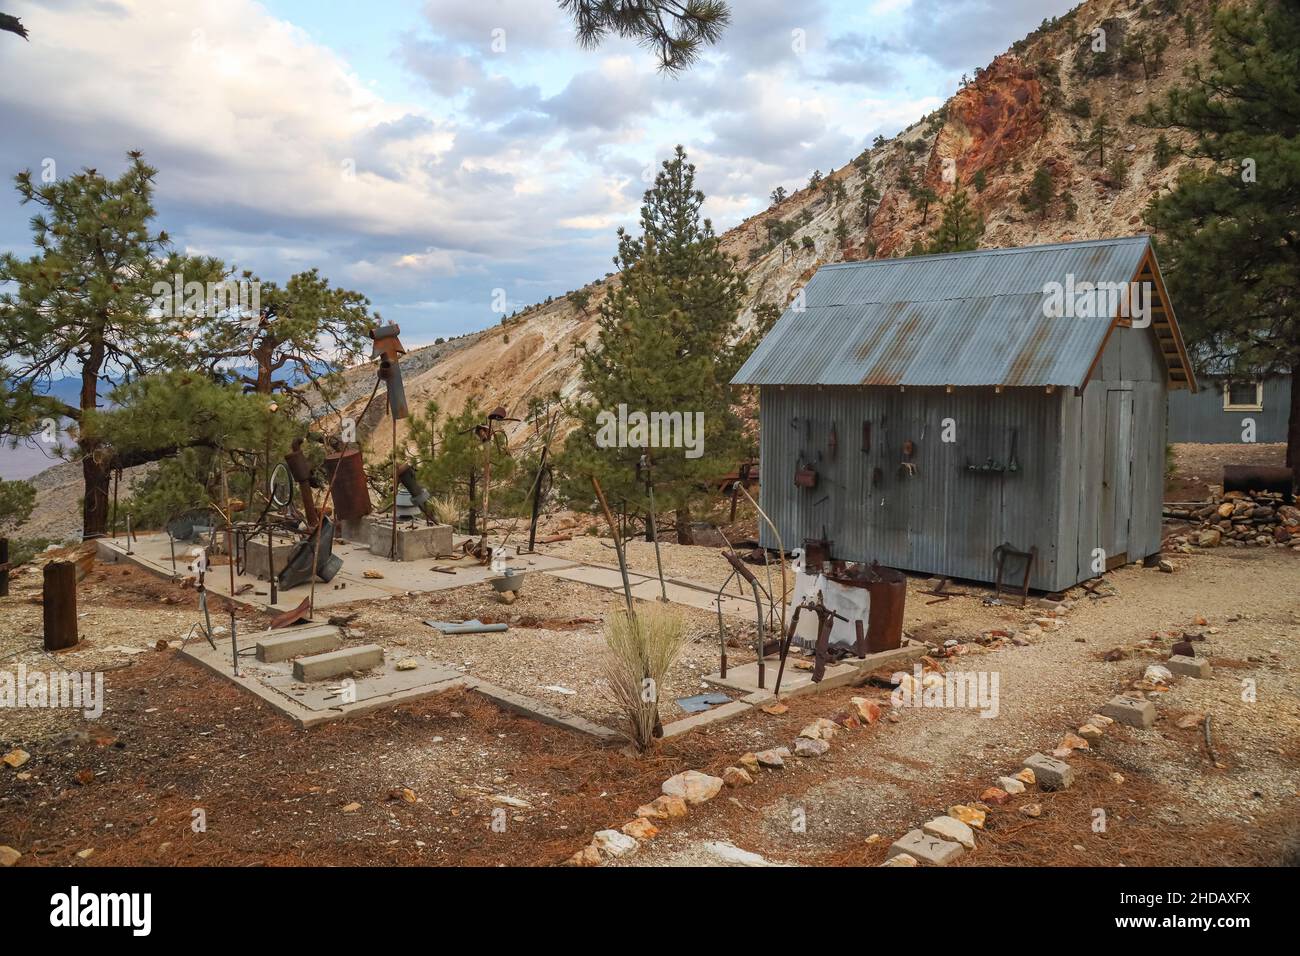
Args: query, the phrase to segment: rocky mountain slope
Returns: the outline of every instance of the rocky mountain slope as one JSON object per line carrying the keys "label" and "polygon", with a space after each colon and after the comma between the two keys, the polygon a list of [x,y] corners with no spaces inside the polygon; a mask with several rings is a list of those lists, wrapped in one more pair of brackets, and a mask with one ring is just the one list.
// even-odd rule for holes
{"label": "rocky mountain slope", "polygon": [[[1210,0],[1089,0],[1019,41],[968,82],[941,109],[826,175],[820,188],[804,188],[726,232],[723,245],[746,272],[749,296],[742,320],[749,325],[759,304],[783,307],[819,266],[838,261],[905,254],[937,225],[943,201],[958,184],[966,188],[985,225],[981,248],[1117,236],[1152,231],[1142,214],[1148,199],[1173,182],[1186,159],[1175,153],[1161,165],[1155,131],[1128,123],[1131,116],[1162,97],[1189,65],[1209,56]],[[434,398],[445,411],[456,412],[473,396],[486,407],[502,405],[519,417],[533,397],[579,391],[577,347],[593,338],[598,307],[613,278],[586,286],[591,301],[583,312],[567,296],[529,310],[502,325],[409,354],[404,363],[406,389],[412,408]],[[1030,213],[1020,200],[1038,169],[1049,170],[1055,197],[1044,214]],[[373,367],[352,370],[352,413],[358,412],[373,382]],[[1098,117],[1114,130],[1105,143],[1105,166],[1085,143]],[[860,203],[862,186],[868,177],[882,195],[868,225]],[[391,443],[387,428],[366,429],[371,455],[386,456]],[[1126,176],[1109,168],[1117,155],[1124,157]],[[771,240],[782,229],[794,229],[789,242]],[[926,208],[919,195],[925,186],[936,194]],[[1098,30],[1104,31],[1104,49],[1096,51]]]}

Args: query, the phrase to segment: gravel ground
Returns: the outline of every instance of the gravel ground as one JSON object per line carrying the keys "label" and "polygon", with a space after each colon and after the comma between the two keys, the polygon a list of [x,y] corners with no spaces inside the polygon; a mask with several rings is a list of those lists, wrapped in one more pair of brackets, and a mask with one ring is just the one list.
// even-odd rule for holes
{"label": "gravel ground", "polygon": [[[391,655],[423,655],[471,675],[617,729],[620,717],[602,670],[605,649],[603,627],[606,617],[623,606],[620,595],[603,589],[536,573],[513,605],[501,605],[488,585],[474,585],[367,605],[352,635],[387,646]],[[718,669],[716,614],[678,606],[685,623],[689,643],[668,675],[661,713],[664,722],[683,715],[674,700],[708,690],[701,677]],[[422,620],[473,620],[509,623],[509,631],[497,633],[449,635],[422,624]],[[728,662],[752,660],[752,654],[744,648],[730,648]]]}
{"label": "gravel ground", "polygon": [[[96,848],[90,863],[362,862],[371,863],[558,862],[583,844],[595,828],[622,824],[668,775],[692,767],[718,773],[746,751],[791,742],[802,725],[843,708],[854,693],[887,700],[886,690],[842,689],[790,700],[785,716],[757,713],[667,742],[659,753],[637,762],[581,738],[503,714],[475,695],[449,695],[304,732],[220,679],[150,646],[160,637],[177,640],[197,617],[193,593],[128,568],[96,568],[79,590],[85,645],[57,657],[61,668],[107,670],[108,710],[100,722],[66,711],[23,710],[3,714],[0,750],[21,745],[34,756],[20,771],[0,769],[0,841],[24,851],[24,862],[71,863],[81,848]],[[1201,630],[1217,674],[1208,682],[1181,679],[1157,701],[1162,718],[1151,731],[1112,728],[1093,753],[1072,758],[1081,781],[1063,795],[1036,794],[1045,815],[1030,823],[1010,809],[995,812],[971,864],[1260,864],[1290,859],[1300,818],[1300,706],[1300,557],[1291,552],[1215,550],[1177,557],[1173,575],[1131,566],[1107,575],[1114,597],[1076,600],[1061,629],[1031,636],[1028,646],[979,647],[942,663],[950,669],[997,672],[1000,712],[989,720],[967,710],[899,709],[898,720],[837,736],[828,756],[761,773],[757,786],[725,794],[670,828],[628,863],[712,862],[704,842],[723,839],[778,861],[822,864],[877,863],[893,838],[979,791],[1033,750],[1047,750],[1167,651],[1170,631]],[[578,712],[613,717],[599,692],[600,625],[617,595],[557,578],[506,607],[475,587],[369,604],[354,636],[466,666],[470,672]],[[907,632],[936,644],[996,627],[1023,632],[1037,611],[981,605],[984,588],[933,606],[916,579],[909,582]],[[39,647],[39,574],[26,570],[0,605],[0,667],[49,661]],[[444,637],[418,621],[468,615],[512,620],[505,635]],[[697,665],[713,669],[712,617],[687,610],[688,626],[704,636]],[[1218,767],[1210,763],[1199,727],[1178,727],[1179,717],[1210,713]],[[192,806],[202,806],[221,824],[195,840],[187,827]],[[697,690],[690,654],[669,690],[675,695]],[[496,840],[488,817],[505,805],[511,839]],[[1091,813],[1100,806],[1109,814],[1109,833],[1091,833]],[[554,683],[580,692],[548,697],[537,686]],[[1242,700],[1242,680],[1254,681],[1255,702]],[[246,627],[264,625],[261,615],[248,611]],[[1102,659],[1115,648],[1128,655],[1115,663]],[[414,805],[389,791],[413,789]]]}
{"label": "gravel ground", "polygon": [[1221,484],[1224,464],[1256,464],[1279,465],[1285,463],[1285,443],[1224,444],[1172,443],[1173,475],[1166,478],[1165,501],[1202,501],[1208,498],[1210,484]]}
{"label": "gravel ground", "polygon": [[[1290,552],[1210,552],[1186,558],[1173,575],[1131,566],[1110,574],[1117,596],[1099,600],[1081,599],[1060,631],[1043,634],[1029,647],[1012,646],[944,661],[948,669],[997,671],[1001,683],[999,716],[987,720],[968,710],[901,709],[899,721],[837,737],[830,756],[814,763],[799,761],[793,771],[766,771],[756,788],[727,793],[743,806],[720,801],[627,862],[654,866],[697,857],[705,841],[726,840],[775,860],[821,862],[882,833],[881,857],[889,842],[957,802],[967,802],[1033,750],[1047,751],[1169,650],[1171,631],[1207,631],[1207,653],[1217,670],[1212,681],[1179,680],[1157,703],[1161,717],[1151,731],[1112,727],[1094,754],[1073,758],[1105,785],[1111,768],[1129,778],[1129,791],[1111,794],[1113,817],[1142,816],[1147,825],[1175,827],[1175,832],[1219,834],[1193,850],[1170,840],[1145,849],[1145,862],[1177,862],[1172,845],[1186,862],[1223,863],[1234,859],[1246,834],[1269,833],[1273,842],[1251,847],[1254,862],[1278,862],[1283,851],[1269,827],[1285,820],[1294,845],[1300,816],[1300,704],[1300,594],[1300,563]],[[760,713],[710,731],[721,748],[734,754],[789,743],[798,722],[832,714],[852,692],[821,694],[813,711],[801,700],[797,721],[774,728],[772,719]],[[1077,862],[1123,862],[1122,846],[1090,842],[1089,807],[1075,807],[1079,845],[1086,845]],[[1179,729],[1175,721],[1185,714],[1211,713],[1219,768],[1208,760],[1199,728]],[[796,808],[807,817],[807,831],[795,834],[789,825]],[[1254,681],[1256,702],[1242,701],[1242,680]],[[1105,651],[1122,648],[1126,659],[1106,663]],[[1155,787],[1144,800],[1139,787]]]}

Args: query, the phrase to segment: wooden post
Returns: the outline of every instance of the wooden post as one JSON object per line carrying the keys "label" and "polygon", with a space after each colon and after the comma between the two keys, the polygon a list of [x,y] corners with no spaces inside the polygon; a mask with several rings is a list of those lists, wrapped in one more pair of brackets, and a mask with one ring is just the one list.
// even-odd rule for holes
{"label": "wooden post", "polygon": [[44,646],[47,651],[61,650],[75,646],[78,642],[76,594],[76,565],[72,562],[49,562],[44,568],[43,592]]}
{"label": "wooden post", "polygon": [[0,597],[8,596],[9,590],[9,542],[7,538],[0,538]]}

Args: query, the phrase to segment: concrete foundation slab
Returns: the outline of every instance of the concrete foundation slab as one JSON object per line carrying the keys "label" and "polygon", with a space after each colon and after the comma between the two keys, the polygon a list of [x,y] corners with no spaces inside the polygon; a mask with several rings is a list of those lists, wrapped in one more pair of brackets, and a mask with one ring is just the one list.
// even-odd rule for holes
{"label": "concrete foundation slab", "polygon": [[[422,560],[452,553],[453,545],[453,531],[450,525],[407,524],[399,521],[397,532],[397,560],[405,562]],[[367,527],[368,540],[371,554],[388,559],[392,555],[393,541],[392,522],[381,520],[370,520]]]}
{"label": "concrete foundation slab", "polygon": [[[303,727],[309,727],[459,688],[467,687],[470,682],[462,672],[420,657],[410,658],[417,665],[412,669],[397,671],[395,661],[389,661],[361,676],[334,681],[302,682],[294,679],[290,662],[263,663],[245,658],[242,649],[239,674],[233,673],[229,637],[219,642],[215,651],[204,641],[190,642],[181,655],[239,686]],[[270,632],[240,634],[240,647],[251,649],[256,640]]]}
{"label": "concrete foundation slab", "polygon": [[257,660],[267,663],[289,660],[295,657],[312,655],[335,650],[343,645],[343,637],[339,627],[327,624],[311,624],[298,627],[288,628],[271,632],[273,636],[258,639],[254,647]]}
{"label": "concrete foundation slab", "polygon": [[[244,572],[254,577],[269,580],[270,574],[267,559],[267,544],[264,536],[257,539],[249,540],[245,546],[244,561]],[[293,539],[283,536],[274,536],[271,552],[276,574],[283,570],[296,545]]]}
{"label": "concrete foundation slab", "polygon": [[[795,696],[827,689],[852,685],[873,671],[884,668],[899,668],[925,655],[928,646],[920,643],[905,643],[901,648],[869,654],[864,658],[849,657],[838,663],[827,666],[821,683],[813,683],[811,671],[794,667],[793,663],[797,658],[791,654],[781,681],[781,697]],[[758,662],[752,662],[729,668],[726,679],[716,673],[706,676],[702,679],[710,685],[732,689],[747,695],[771,691],[775,684],[780,659],[773,655],[765,659],[765,688],[758,688]]]}
{"label": "concrete foundation slab", "polygon": [[740,701],[715,706],[709,710],[672,721],[663,726],[663,737],[668,738],[692,731],[700,727],[731,719],[753,710],[750,704]]}
{"label": "concrete foundation slab", "polygon": [[[334,545],[333,553],[343,559],[343,567],[329,584],[317,581],[315,589],[316,612],[344,603],[387,598],[411,592],[422,593],[440,591],[482,582],[496,574],[472,558],[443,559],[436,563],[456,570],[454,575],[430,571],[432,561],[395,562],[369,552],[367,544],[351,541]],[[132,547],[133,554],[127,555],[125,538],[116,539],[97,539],[97,559],[107,564],[128,562],[163,578],[179,579],[188,575],[188,546],[177,543],[174,568],[167,534],[140,535]],[[309,583],[278,591],[276,604],[269,603],[269,584],[245,572],[235,576],[235,602],[279,613],[296,607],[311,591]],[[541,553],[512,559],[510,565],[518,570],[552,570],[573,567],[575,562]],[[227,597],[230,593],[228,570],[224,565],[212,565],[205,582],[212,595]],[[363,577],[366,570],[378,571],[383,578],[371,579]]]}
{"label": "concrete foundation slab", "polygon": [[293,662],[293,677],[299,681],[316,681],[368,670],[382,664],[384,660],[384,650],[377,645],[369,644],[356,647],[341,649],[298,659]]}

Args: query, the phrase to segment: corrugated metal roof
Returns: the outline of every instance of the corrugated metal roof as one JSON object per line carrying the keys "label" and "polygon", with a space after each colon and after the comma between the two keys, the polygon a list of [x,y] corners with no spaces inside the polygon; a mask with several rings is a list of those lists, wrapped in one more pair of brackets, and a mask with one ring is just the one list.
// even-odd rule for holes
{"label": "corrugated metal roof", "polygon": [[787,309],[732,381],[739,385],[789,384],[939,386],[1079,386],[1105,341],[1112,319],[1044,316],[1045,285],[1072,275],[1075,283],[1132,281],[1148,248],[1147,236],[827,265],[818,270],[804,290],[804,310]]}

